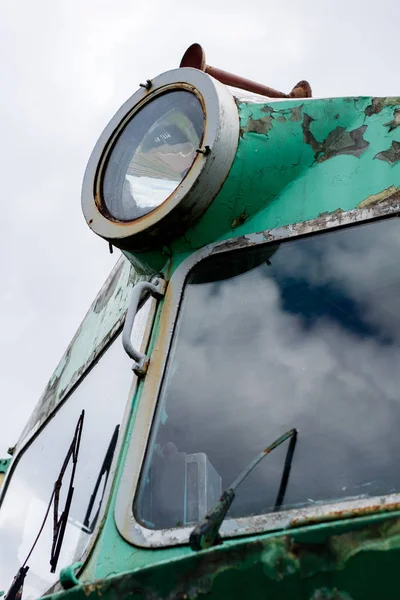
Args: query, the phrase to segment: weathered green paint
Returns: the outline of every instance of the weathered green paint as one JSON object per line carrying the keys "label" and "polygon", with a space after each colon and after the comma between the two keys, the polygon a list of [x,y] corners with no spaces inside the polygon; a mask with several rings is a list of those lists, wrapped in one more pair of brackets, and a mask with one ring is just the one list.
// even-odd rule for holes
{"label": "weathered green paint", "polygon": [[[384,199],[398,199],[400,194],[400,115],[399,111],[400,99],[339,98],[323,100],[294,100],[239,105],[241,133],[236,159],[220,192],[200,221],[169,247],[136,258],[155,268],[163,267],[167,278],[188,255],[205,244],[314,218],[323,213],[369,206]],[[77,599],[101,596],[108,599],[127,598],[265,598],[323,600],[353,600],[394,595],[397,591],[397,567],[400,557],[400,513],[382,514],[307,526],[288,531],[226,541],[224,545],[194,554],[188,546],[152,550],[133,547],[120,536],[114,521],[115,499],[142,388],[139,384],[132,405],[132,411],[107,512],[96,544],[78,577],[82,584],[76,584],[68,591],[53,595],[54,598]],[[51,381],[62,378],[63,388],[88,366],[88,358],[100,338],[113,330],[125,311],[133,281],[126,262],[122,268],[127,277],[93,305],[84,327],[86,334],[75,339],[67,354],[75,354],[75,344],[84,349],[69,370],[59,367]],[[110,314],[101,326],[102,336],[93,333],[99,325],[95,315],[104,311],[110,305]],[[161,301],[153,330],[150,352],[157,340],[162,305]]]}
{"label": "weathered green paint", "polygon": [[220,192],[201,219],[169,247],[162,251],[137,255],[138,259],[160,270],[162,264],[167,265],[169,275],[181,261],[192,252],[208,243],[315,218],[322,213],[353,209],[372,195],[378,194],[390,186],[400,186],[400,130],[398,130],[400,98],[383,98],[362,97],[348,98],[293,100],[256,104],[240,103],[238,107],[241,127],[237,154],[229,174]]}
{"label": "weathered green paint", "polygon": [[61,570],[59,580],[62,587],[65,590],[71,589],[76,586],[81,584],[75,574],[75,571],[79,570],[82,566],[82,562],[77,562]]}
{"label": "weathered green paint", "polygon": [[358,600],[381,597],[397,597],[397,566],[400,556],[400,517],[374,518],[357,521],[338,522],[328,527],[309,527],[278,535],[273,534],[227,542],[222,546],[199,553],[187,553],[179,559],[174,558],[141,568],[134,568],[118,574],[110,573],[107,578],[74,587],[68,592],[54,595],[54,599],[61,598],[72,600],[100,597],[120,600],[124,599],[185,598],[189,599],[202,598],[258,599],[262,598],[304,600],[342,600],[349,599]]}
{"label": "weathered green paint", "polygon": [[[222,190],[201,221],[185,234],[185,242],[192,250],[210,241],[232,237],[315,218],[321,213],[352,209],[372,194],[377,194],[390,185],[400,186],[400,161],[392,164],[375,159],[376,155],[391,148],[394,141],[400,140],[400,132],[395,129],[390,132],[387,123],[394,118],[394,111],[400,100],[394,98],[393,105],[386,105],[380,112],[369,117],[366,112],[373,102],[372,98],[339,98],[327,100],[289,101],[263,105],[240,105],[242,136],[234,164]],[[265,134],[247,131],[249,120],[265,119],[266,113],[269,119]],[[178,241],[173,247],[180,250],[185,245]],[[357,131],[356,142],[350,135]],[[244,213],[245,221],[240,224],[240,217]]]}
{"label": "weathered green paint", "polygon": [[27,436],[38,429],[44,422],[52,411],[60,404],[68,393],[104,348],[122,324],[129,302],[132,289],[137,282],[145,278],[147,274],[143,271],[135,270],[127,260],[121,258],[117,263],[87,313],[79,328],[55,370],[20,437],[18,445],[22,443]]}
{"label": "weathered green paint", "polygon": [[0,459],[0,472],[1,474],[5,474],[7,472],[11,459],[9,458],[5,458],[7,459]]}

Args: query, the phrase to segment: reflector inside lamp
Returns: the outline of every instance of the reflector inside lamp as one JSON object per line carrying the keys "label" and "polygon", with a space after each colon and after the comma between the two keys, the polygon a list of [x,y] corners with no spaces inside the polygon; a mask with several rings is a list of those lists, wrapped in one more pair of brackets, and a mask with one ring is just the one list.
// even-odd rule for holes
{"label": "reflector inside lamp", "polygon": [[204,129],[204,113],[199,100],[193,93],[183,90],[178,90],[165,93],[144,105],[142,109],[133,116],[117,139],[106,164],[102,185],[102,203],[110,217],[118,221],[133,221],[152,211],[162,204],[177,188],[191,167],[197,155],[195,150],[201,145]]}

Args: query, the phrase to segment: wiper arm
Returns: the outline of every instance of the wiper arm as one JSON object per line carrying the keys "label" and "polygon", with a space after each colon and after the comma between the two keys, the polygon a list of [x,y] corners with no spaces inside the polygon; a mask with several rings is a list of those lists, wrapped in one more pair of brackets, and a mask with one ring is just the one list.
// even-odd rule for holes
{"label": "wiper arm", "polygon": [[[29,567],[27,563],[44,529],[53,501],[54,499],[53,532],[53,540],[50,560],[51,572],[54,573],[56,568],[62,544],[74,490],[73,485],[81,438],[85,411],[82,410],[75,429],[72,441],[66,455],[58,477],[54,485],[52,493],[42,522],[39,531],[27,556],[21,567],[15,577],[6,595],[4,600],[18,600],[22,597],[23,586]],[[71,457],[72,457],[73,464],[65,507],[60,519],[58,515],[59,496],[63,478]]]}
{"label": "wiper arm", "polygon": [[223,492],[219,501],[207,514],[201,522],[197,524],[190,535],[189,542],[191,549],[195,551],[206,549],[222,542],[219,533],[220,528],[235,497],[235,492],[237,488],[258,464],[272,451],[288,439],[291,438],[287,453],[283,472],[274,510],[278,510],[282,504],[286,490],[290,472],[291,464],[297,439],[297,429],[292,429],[281,436],[254,458],[251,462],[239,475],[234,481],[230,487]]}
{"label": "wiper arm", "polygon": [[[74,490],[73,486],[80,445],[82,431],[85,411],[83,410],[78,420],[72,441],[65,458],[58,477],[54,485],[53,526],[53,539],[50,559],[51,573],[55,572],[64,537],[70,509]],[[64,475],[71,458],[72,458],[72,470],[69,483],[65,505],[64,509],[60,517],[58,509],[60,492]]]}
{"label": "wiper arm", "polygon": [[22,595],[22,590],[25,578],[29,568],[28,566],[24,567],[23,565],[19,570],[12,583],[4,599],[5,600],[20,600]]}

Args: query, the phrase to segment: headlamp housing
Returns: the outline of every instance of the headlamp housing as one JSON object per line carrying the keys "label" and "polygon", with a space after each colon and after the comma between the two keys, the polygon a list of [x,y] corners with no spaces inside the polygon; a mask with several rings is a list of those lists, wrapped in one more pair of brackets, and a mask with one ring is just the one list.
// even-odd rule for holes
{"label": "headlamp housing", "polygon": [[87,223],[94,232],[121,249],[136,252],[160,248],[179,236],[205,212],[225,181],[236,153],[239,134],[239,120],[237,106],[228,88],[203,72],[190,68],[180,68],[163,74],[152,80],[150,89],[141,88],[119,110],[103,132],[92,153],[85,174],[82,193],[82,207]]}

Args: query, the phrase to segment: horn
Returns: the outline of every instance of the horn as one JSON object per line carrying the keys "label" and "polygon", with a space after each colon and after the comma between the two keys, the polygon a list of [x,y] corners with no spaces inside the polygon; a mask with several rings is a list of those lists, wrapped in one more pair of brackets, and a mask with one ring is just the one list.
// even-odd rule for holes
{"label": "horn", "polygon": [[289,94],[278,91],[270,87],[211,66],[206,64],[206,59],[204,51],[200,44],[194,43],[187,49],[182,58],[180,63],[180,67],[189,67],[198,69],[208,74],[224,84],[272,98],[312,97],[311,87],[307,81],[302,81],[297,84]]}

